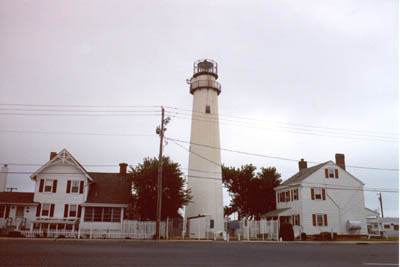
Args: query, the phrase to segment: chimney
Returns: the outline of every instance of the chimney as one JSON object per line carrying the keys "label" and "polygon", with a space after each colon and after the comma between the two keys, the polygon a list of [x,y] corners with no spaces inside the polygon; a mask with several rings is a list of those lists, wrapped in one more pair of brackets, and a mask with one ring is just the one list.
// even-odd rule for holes
{"label": "chimney", "polygon": [[299,171],[303,170],[301,169],[306,169],[307,167],[307,161],[304,161],[304,159],[302,159],[298,162],[299,166]]}
{"label": "chimney", "polygon": [[0,177],[0,192],[5,192],[7,181],[8,170],[8,166],[6,163],[2,168],[1,166]]}
{"label": "chimney", "polygon": [[57,154],[56,152],[51,152],[50,155],[50,160],[51,160],[58,155]]}
{"label": "chimney", "polygon": [[119,164],[120,168],[120,175],[122,176],[126,176],[127,172],[127,168],[128,164],[126,163],[121,163]]}
{"label": "chimney", "polygon": [[340,166],[342,169],[346,170],[345,165],[345,155],[343,154],[337,154],[339,153],[335,154],[336,165]]}

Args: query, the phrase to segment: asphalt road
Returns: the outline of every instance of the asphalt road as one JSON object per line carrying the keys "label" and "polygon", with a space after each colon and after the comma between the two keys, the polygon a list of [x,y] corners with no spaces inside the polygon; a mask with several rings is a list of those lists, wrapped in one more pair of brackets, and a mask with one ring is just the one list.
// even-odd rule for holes
{"label": "asphalt road", "polygon": [[374,244],[300,243],[287,243],[233,242],[228,243],[220,242],[168,242],[110,241],[101,240],[97,241],[57,240],[20,240],[0,239],[0,266],[193,266],[292,266],[296,267],[307,266],[398,266],[399,250],[399,244]]}

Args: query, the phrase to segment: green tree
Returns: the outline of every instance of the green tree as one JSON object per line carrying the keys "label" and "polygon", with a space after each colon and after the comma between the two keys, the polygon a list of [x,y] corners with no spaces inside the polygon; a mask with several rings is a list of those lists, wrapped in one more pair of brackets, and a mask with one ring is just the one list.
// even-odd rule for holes
{"label": "green tree", "polygon": [[[158,158],[145,158],[143,162],[138,164],[135,168],[130,168],[129,175],[132,180],[134,195],[133,203],[138,214],[141,220],[156,220],[157,192]],[[189,202],[191,198],[190,191],[184,189],[184,183],[183,174],[179,168],[179,164],[171,161],[169,157],[163,157],[162,195],[162,204],[161,219],[182,217],[179,213],[179,209]]]}
{"label": "green tree", "polygon": [[256,167],[248,163],[240,168],[230,167],[222,167],[222,177],[224,185],[226,186],[232,199],[230,205],[224,208],[226,217],[227,216],[237,211],[239,219],[243,217],[250,218],[260,219],[261,215],[276,208],[275,193],[273,189],[281,183],[280,174],[276,172],[276,168],[272,167],[266,168],[261,168],[261,171],[256,174]]}

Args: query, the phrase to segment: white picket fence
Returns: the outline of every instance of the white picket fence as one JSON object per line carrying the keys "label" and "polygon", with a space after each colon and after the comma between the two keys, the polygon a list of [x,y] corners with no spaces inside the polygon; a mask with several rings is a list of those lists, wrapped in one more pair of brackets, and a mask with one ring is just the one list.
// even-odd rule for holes
{"label": "white picket fence", "polygon": [[[124,220],[121,224],[120,230],[115,230],[105,229],[107,230],[93,229],[65,230],[25,230],[19,231],[26,237],[43,237],[54,238],[58,237],[71,238],[96,239],[111,239],[115,238],[120,239],[152,239],[156,233],[156,222],[152,221],[134,221]],[[279,240],[279,225],[278,221],[269,221],[265,220],[253,221],[246,221],[244,220],[239,222],[239,229],[232,230],[227,228],[227,222],[225,225],[225,232],[229,234],[231,239],[244,240],[256,239],[259,240]],[[160,222],[160,234],[163,239],[177,238],[182,239],[187,237],[186,228],[187,221],[185,220],[172,219],[167,221]],[[299,236],[301,232],[300,228],[296,226],[293,226],[295,237]]]}
{"label": "white picket fence", "polygon": [[279,226],[278,221],[269,221],[265,220],[253,221],[249,221],[241,220],[240,223],[240,229],[235,230],[235,235],[239,240],[243,239],[247,239],[247,240],[251,239],[274,240],[279,240]]}

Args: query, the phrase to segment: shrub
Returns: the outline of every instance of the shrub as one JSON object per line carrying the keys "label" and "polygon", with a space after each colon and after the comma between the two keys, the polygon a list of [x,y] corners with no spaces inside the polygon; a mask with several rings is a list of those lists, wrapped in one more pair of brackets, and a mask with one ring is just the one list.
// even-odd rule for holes
{"label": "shrub", "polygon": [[25,237],[18,231],[11,231],[8,233],[8,237]]}
{"label": "shrub", "polygon": [[301,240],[307,240],[307,234],[303,232],[301,234]]}
{"label": "shrub", "polygon": [[287,241],[293,241],[294,239],[294,234],[293,229],[291,224],[282,223],[280,226],[279,237],[282,237],[282,240]]}
{"label": "shrub", "polygon": [[331,233],[329,232],[321,232],[319,237],[321,237],[318,239],[323,240],[332,240],[331,235]]}

